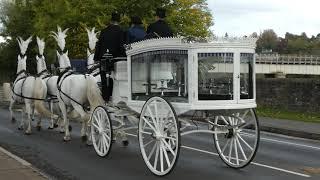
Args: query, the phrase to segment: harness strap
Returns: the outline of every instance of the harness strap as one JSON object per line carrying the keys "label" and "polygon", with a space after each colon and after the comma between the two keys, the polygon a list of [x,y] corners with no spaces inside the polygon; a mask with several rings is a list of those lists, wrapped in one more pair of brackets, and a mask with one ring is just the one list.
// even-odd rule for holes
{"label": "harness strap", "polygon": [[45,73],[45,72],[49,72],[47,71],[49,70],[45,69],[36,75],[38,76],[36,77],[39,77]]}
{"label": "harness strap", "polygon": [[[84,110],[86,109],[85,106],[77,101],[61,90],[61,88],[63,80],[64,80],[69,76],[73,74],[73,71],[67,71],[69,72],[65,72],[63,73],[67,75],[64,76],[63,75],[60,77],[59,75],[60,81],[58,78],[57,84],[57,88],[60,94],[61,97],[61,93],[62,94],[72,101],[81,106]],[[67,104],[63,101],[62,97],[61,100],[65,103],[63,104]],[[86,75],[84,75],[85,77],[86,79]],[[67,73],[69,74],[66,74]],[[62,77],[63,76],[63,79]]]}
{"label": "harness strap", "polygon": [[[32,76],[25,76],[21,78],[20,77],[17,81],[16,79],[14,86],[13,84],[11,91],[12,89],[13,94],[14,94],[19,97],[26,99],[36,100],[40,100],[44,101],[46,99],[35,98],[31,97],[27,97],[23,95],[23,87],[25,82],[28,77],[34,77],[36,80],[36,77]],[[19,94],[14,91],[14,87],[18,81],[22,80],[23,78],[23,81],[21,87],[21,94]]]}

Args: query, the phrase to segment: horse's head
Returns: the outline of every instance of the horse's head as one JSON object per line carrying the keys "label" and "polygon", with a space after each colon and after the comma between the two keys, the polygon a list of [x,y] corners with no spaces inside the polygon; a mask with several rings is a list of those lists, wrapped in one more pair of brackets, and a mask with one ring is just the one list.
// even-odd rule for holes
{"label": "horse's head", "polygon": [[25,55],[27,49],[29,44],[32,40],[32,36],[31,36],[26,40],[25,41],[20,37],[17,38],[17,39],[20,49],[20,51],[21,55]]}
{"label": "horse's head", "polygon": [[68,51],[65,53],[60,54],[57,50],[57,55],[59,63],[59,66],[60,72],[64,71],[66,69],[71,67],[70,59],[69,59],[68,55]]}
{"label": "horse's head", "polygon": [[19,54],[18,56],[18,60],[17,73],[18,73],[23,70],[26,70],[26,64],[27,56],[22,56],[22,58]]}
{"label": "horse's head", "polygon": [[47,69],[46,65],[45,58],[43,55],[39,56],[37,54],[36,58],[37,64],[37,73],[39,73]]}
{"label": "horse's head", "polygon": [[50,35],[56,40],[61,51],[63,51],[65,47],[66,41],[65,43],[65,38],[67,37],[66,33],[68,30],[68,28],[62,31],[60,27],[59,26],[57,27],[58,31],[56,32],[51,31],[52,34]]}
{"label": "horse's head", "polygon": [[92,28],[91,32],[90,30],[86,28],[87,33],[89,41],[89,47],[92,52],[95,48],[97,40],[98,42],[97,35],[99,32],[95,32],[95,28]]}
{"label": "horse's head", "polygon": [[37,37],[37,43],[39,51],[39,54],[42,56],[44,52],[45,44],[44,39],[39,39],[41,38]]}

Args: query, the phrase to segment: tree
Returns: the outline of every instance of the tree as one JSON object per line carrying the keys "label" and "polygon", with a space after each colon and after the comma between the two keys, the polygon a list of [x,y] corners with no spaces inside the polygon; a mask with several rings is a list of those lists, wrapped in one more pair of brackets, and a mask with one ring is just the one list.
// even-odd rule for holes
{"label": "tree", "polygon": [[[0,35],[7,37],[12,37],[12,41],[8,41],[2,48],[7,46],[14,47],[12,43],[16,44],[15,40],[17,36],[21,36],[25,38],[32,34],[46,39],[46,56],[48,61],[52,63],[56,60],[56,43],[53,38],[49,36],[50,31],[55,31],[58,24],[63,28],[69,28],[66,47],[69,51],[70,58],[86,58],[87,38],[85,27],[95,27],[99,30],[103,29],[110,21],[112,12],[116,10],[121,13],[121,20],[120,24],[124,29],[129,27],[129,22],[130,16],[137,15],[141,17],[145,27],[149,24],[154,21],[154,15],[157,7],[163,7],[167,9],[167,20],[176,35],[202,37],[206,37],[210,35],[209,27],[213,24],[212,20],[212,16],[208,8],[205,0],[113,0],[109,0],[107,4],[105,0],[14,0],[2,0],[1,7],[0,21],[3,25]],[[10,56],[2,57],[1,61],[9,61],[9,59],[16,59],[18,52],[18,47],[12,49],[8,49]],[[31,46],[31,51],[28,51],[28,57],[34,57],[37,51],[35,40]]]}
{"label": "tree", "polygon": [[270,50],[274,51],[276,49],[277,45],[278,38],[276,33],[271,29],[266,29],[268,30],[264,30],[262,34],[260,35],[258,40],[257,41],[257,51],[260,52],[264,50]]}

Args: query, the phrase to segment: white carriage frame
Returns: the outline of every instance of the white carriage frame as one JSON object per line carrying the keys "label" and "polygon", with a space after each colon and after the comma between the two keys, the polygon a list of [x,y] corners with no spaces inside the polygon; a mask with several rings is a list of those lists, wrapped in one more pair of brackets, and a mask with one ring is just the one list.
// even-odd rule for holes
{"label": "white carriage frame", "polygon": [[[171,102],[178,115],[192,110],[213,110],[236,109],[243,109],[256,108],[256,89],[255,66],[255,55],[253,59],[253,99],[240,99],[240,53],[246,53],[255,54],[255,44],[256,40],[255,38],[232,38],[228,39],[224,38],[218,39],[208,43],[198,43],[200,42],[192,43],[186,42],[181,38],[162,38],[158,39],[152,39],[132,44],[131,49],[127,51],[128,91],[127,98],[128,96],[128,106],[137,112],[141,112],[142,107],[145,102],[141,101],[132,100],[131,61],[131,56],[145,52],[160,50],[188,50],[188,95],[188,103],[183,103]],[[198,53],[233,53],[233,88],[234,96],[233,100],[198,100]]]}

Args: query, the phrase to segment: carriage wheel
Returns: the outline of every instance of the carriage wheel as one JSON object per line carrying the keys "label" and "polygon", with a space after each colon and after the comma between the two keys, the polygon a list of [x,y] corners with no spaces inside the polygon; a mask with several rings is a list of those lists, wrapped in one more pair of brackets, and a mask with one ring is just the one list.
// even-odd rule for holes
{"label": "carriage wheel", "polygon": [[106,108],[102,106],[97,106],[94,110],[91,116],[91,136],[93,145],[96,152],[99,156],[103,157],[109,154],[112,144],[112,139],[113,137],[111,120]]}
{"label": "carriage wheel", "polygon": [[229,116],[225,116],[221,115],[215,117],[215,124],[218,125],[213,128],[218,131],[219,127],[227,127],[229,133],[214,134],[214,142],[218,153],[221,159],[229,166],[235,168],[242,168],[248,165],[253,159],[257,151],[260,138],[260,132],[258,120],[254,109],[248,109],[240,111]]}
{"label": "carriage wheel", "polygon": [[147,100],[142,109],[139,122],[139,130],[138,134],[140,149],[144,160],[147,166],[152,173],[158,176],[163,176],[169,174],[175,166],[179,155],[180,149],[180,126],[175,111],[170,103],[162,98],[158,97],[153,97]]}

